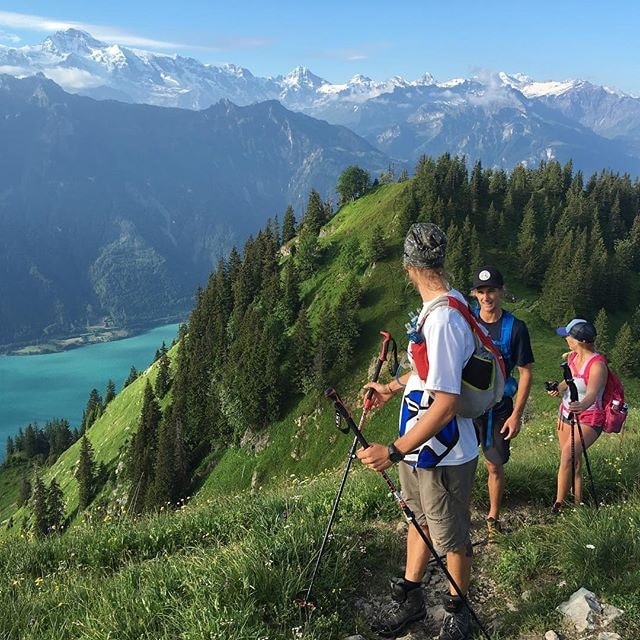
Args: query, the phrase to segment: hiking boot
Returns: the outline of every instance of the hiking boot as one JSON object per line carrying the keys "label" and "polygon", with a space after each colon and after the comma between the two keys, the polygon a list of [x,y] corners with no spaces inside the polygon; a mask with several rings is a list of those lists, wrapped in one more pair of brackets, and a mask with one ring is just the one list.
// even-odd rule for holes
{"label": "hiking boot", "polygon": [[470,632],[470,617],[469,610],[460,597],[447,594],[442,597],[445,610],[445,614],[439,636],[439,640],[468,640]]}
{"label": "hiking boot", "polygon": [[403,578],[392,578],[391,587],[392,605],[385,611],[378,618],[371,626],[373,631],[384,637],[394,637],[398,635],[412,622],[425,618],[426,614],[426,609],[421,585],[411,589],[407,590]]}
{"label": "hiking boot", "polygon": [[495,542],[496,540],[502,532],[502,528],[500,522],[492,517],[488,517],[486,520],[488,532],[488,542]]}

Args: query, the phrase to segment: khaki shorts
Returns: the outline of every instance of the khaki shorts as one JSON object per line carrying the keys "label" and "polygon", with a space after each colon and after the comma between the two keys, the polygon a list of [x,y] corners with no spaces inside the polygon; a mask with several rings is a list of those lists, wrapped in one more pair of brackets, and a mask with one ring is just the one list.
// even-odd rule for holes
{"label": "khaki shorts", "polygon": [[446,553],[465,549],[470,543],[470,501],[478,458],[456,466],[442,466],[426,469],[413,467],[405,463],[400,463],[399,472],[403,497],[415,516],[419,524],[428,527],[431,538],[439,553]]}

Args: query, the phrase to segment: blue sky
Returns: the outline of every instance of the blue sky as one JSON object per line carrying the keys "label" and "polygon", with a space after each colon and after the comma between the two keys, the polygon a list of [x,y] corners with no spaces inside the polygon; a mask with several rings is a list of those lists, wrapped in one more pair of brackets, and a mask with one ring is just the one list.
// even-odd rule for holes
{"label": "blue sky", "polygon": [[108,2],[20,0],[3,0],[0,10],[0,44],[17,47],[37,43],[56,30],[71,26],[85,29],[101,40],[147,49],[190,56],[211,64],[235,63],[260,76],[277,76],[301,64],[332,83],[345,82],[358,72],[380,81],[396,74],[410,80],[429,72],[439,81],[486,72],[523,72],[537,80],[563,80],[577,78],[613,87],[640,97],[640,36],[640,1],[539,0],[533,4],[515,1],[440,0],[368,1],[303,0],[274,2],[246,0],[224,3],[214,1],[112,0]]}

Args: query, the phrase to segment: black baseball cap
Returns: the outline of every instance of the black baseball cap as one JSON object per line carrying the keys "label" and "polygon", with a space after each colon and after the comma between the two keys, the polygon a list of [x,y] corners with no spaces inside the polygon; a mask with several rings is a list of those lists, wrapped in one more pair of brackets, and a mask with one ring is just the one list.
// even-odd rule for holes
{"label": "black baseball cap", "polygon": [[488,265],[481,267],[475,272],[472,289],[477,289],[481,287],[502,288],[504,285],[504,280],[500,271],[494,266]]}
{"label": "black baseball cap", "polygon": [[570,321],[566,326],[557,328],[556,331],[557,335],[564,337],[570,336],[580,342],[593,343],[597,335],[595,327],[592,323],[584,319],[577,318]]}

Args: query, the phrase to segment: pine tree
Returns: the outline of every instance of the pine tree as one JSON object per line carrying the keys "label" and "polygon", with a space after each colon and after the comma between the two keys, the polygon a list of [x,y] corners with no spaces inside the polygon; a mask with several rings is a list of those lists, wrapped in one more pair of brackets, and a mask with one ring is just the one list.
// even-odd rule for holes
{"label": "pine tree", "polygon": [[47,491],[47,527],[49,531],[60,531],[64,521],[64,506],[63,493],[55,478],[53,478]]}
{"label": "pine tree", "polygon": [[293,208],[290,204],[286,210],[284,215],[282,231],[282,243],[285,244],[291,240],[296,234],[296,221]]}
{"label": "pine tree", "polygon": [[468,256],[465,255],[463,238],[456,224],[452,223],[446,230],[447,241],[447,252],[445,264],[445,268],[451,279],[453,286],[463,291],[468,281]]}
{"label": "pine tree", "polygon": [[6,456],[5,456],[7,460],[14,454],[15,450],[14,442],[10,435],[7,437],[6,450]]}
{"label": "pine tree", "polygon": [[364,258],[359,241],[357,237],[351,237],[346,239],[345,239],[341,246],[338,261],[342,269],[346,272],[360,271],[364,265]]}
{"label": "pine tree", "polygon": [[104,399],[103,403],[105,408],[116,396],[116,390],[114,382],[109,378],[105,391]]}
{"label": "pine tree", "polygon": [[133,382],[139,377],[139,374],[137,370],[134,366],[131,366],[129,374],[126,380],[124,381],[123,388],[125,388],[131,384]]}
{"label": "pine tree", "polygon": [[368,262],[372,264],[384,258],[386,254],[386,244],[383,227],[379,224],[376,224],[373,229],[372,234],[367,243],[365,251],[365,256]]}
{"label": "pine tree", "polygon": [[168,356],[165,352],[158,361],[158,371],[156,379],[155,390],[156,396],[161,399],[165,396],[170,387],[171,382],[170,375],[170,361]]}
{"label": "pine tree", "polygon": [[633,375],[640,370],[640,347],[637,342],[633,340],[633,334],[629,323],[625,322],[617,333],[614,345],[611,351],[611,360],[612,368],[620,374],[627,375]]}
{"label": "pine tree", "polygon": [[174,473],[175,428],[173,422],[169,420],[163,420],[160,428],[156,458],[154,466],[154,475],[153,486],[150,494],[150,498],[147,503],[147,507],[158,508],[167,505],[175,504],[177,501],[177,491],[174,483],[176,479]]}
{"label": "pine tree", "polygon": [[313,384],[313,365],[315,352],[314,340],[306,309],[304,305],[300,310],[292,332],[290,350],[293,373],[293,385],[296,390],[304,394],[309,392]]}
{"label": "pine tree", "polygon": [[28,503],[31,497],[32,489],[31,484],[27,476],[26,472],[23,472],[21,476],[19,491],[18,504],[18,508]]}
{"label": "pine tree", "polygon": [[360,331],[358,316],[359,309],[360,286],[356,277],[351,273],[345,284],[345,289],[338,299],[336,307],[327,312],[324,327],[325,334],[323,338],[327,349],[327,355],[332,354],[326,361],[327,373],[330,369],[331,377],[338,378],[347,373],[350,369],[356,344]]}
{"label": "pine tree", "polygon": [[610,349],[609,336],[609,322],[605,308],[601,308],[596,315],[594,322],[594,326],[596,330],[597,338],[597,350],[605,355],[609,353]]}
{"label": "pine tree", "polygon": [[262,410],[259,422],[259,426],[266,426],[277,419],[280,415],[283,392],[283,386],[280,373],[281,369],[285,343],[284,334],[284,327],[280,319],[276,317],[266,317],[258,345],[258,356],[261,363],[261,380],[260,391]]}
{"label": "pine tree", "polygon": [[34,522],[33,526],[36,537],[42,537],[46,535],[49,527],[48,518],[47,490],[40,476],[36,474],[32,497],[31,498]]}
{"label": "pine tree", "polygon": [[130,509],[135,513],[142,513],[146,507],[149,493],[153,480],[153,467],[155,462],[158,433],[158,428],[161,418],[161,412],[150,383],[147,381],[144,394],[138,429],[134,436],[130,449],[128,468],[128,476],[131,482],[129,497]]}
{"label": "pine tree", "polygon": [[75,440],[73,433],[67,420],[65,419],[57,419],[47,422],[45,428],[45,432],[47,436],[49,444],[49,460],[52,464]]}
{"label": "pine tree", "polygon": [[103,408],[102,398],[96,388],[91,390],[83,416],[84,416],[80,431],[83,433],[89,428],[90,428],[97,418],[102,414]]}
{"label": "pine tree", "polygon": [[519,229],[518,236],[517,253],[519,258],[520,274],[526,284],[530,286],[539,286],[544,270],[543,254],[541,250],[541,243],[538,234],[538,223],[535,199],[533,195],[524,209],[522,222]]}
{"label": "pine tree", "polygon": [[282,299],[283,317],[286,327],[291,326],[298,314],[301,305],[300,296],[299,278],[293,260],[289,259],[285,265],[283,270]]}
{"label": "pine tree", "polygon": [[79,508],[81,511],[87,508],[92,501],[95,495],[95,465],[92,446],[85,433],[81,440],[79,461],[75,476],[78,482],[79,502]]}
{"label": "pine tree", "polygon": [[296,247],[295,260],[295,266],[301,278],[307,278],[313,276],[320,261],[320,249],[317,236],[310,232],[304,227],[298,237],[298,242]]}
{"label": "pine tree", "polygon": [[405,190],[404,195],[399,207],[399,211],[397,215],[397,232],[401,237],[405,237],[410,227],[418,218],[420,211],[420,206],[418,196],[415,188],[411,187],[409,189]]}
{"label": "pine tree", "polygon": [[551,324],[558,326],[567,322],[568,318],[575,317],[576,311],[574,306],[575,296],[575,280],[580,277],[582,270],[575,273],[569,271],[573,257],[573,232],[555,239],[556,244],[551,259],[550,264],[545,274],[542,288],[540,310],[541,316]]}
{"label": "pine tree", "polygon": [[303,230],[307,232],[311,235],[317,238],[322,226],[326,221],[326,210],[319,193],[314,188],[310,193],[302,224]]}
{"label": "pine tree", "polygon": [[25,456],[28,460],[32,458],[38,453],[37,442],[37,425],[28,424],[24,432],[24,450]]}

